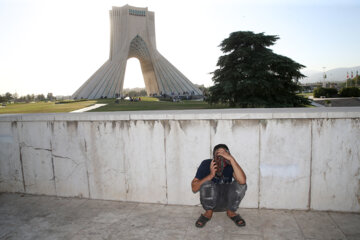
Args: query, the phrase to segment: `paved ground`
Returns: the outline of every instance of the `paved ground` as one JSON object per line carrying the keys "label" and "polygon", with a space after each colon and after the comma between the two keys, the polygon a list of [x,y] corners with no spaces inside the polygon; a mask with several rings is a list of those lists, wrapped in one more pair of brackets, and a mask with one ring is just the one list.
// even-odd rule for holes
{"label": "paved ground", "polygon": [[240,209],[239,213],[247,220],[247,226],[242,228],[237,227],[222,213],[215,213],[212,220],[202,229],[198,229],[194,226],[194,222],[202,211],[201,207],[177,206],[107,201],[39,196],[2,193],[0,197],[0,239],[119,239],[123,240],[130,239],[197,239],[227,239],[272,239],[276,240],[287,239],[291,240],[302,239],[346,239],[351,240],[360,239],[360,214],[306,211],[293,211],[246,209]]}
{"label": "paved ground", "polygon": [[353,107],[360,106],[360,98],[329,98],[323,99],[319,98],[315,98],[314,101],[316,103],[324,106],[328,106],[325,102],[326,100],[331,101],[331,107]]}
{"label": "paved ground", "polygon": [[72,111],[71,113],[78,113],[85,112],[101,107],[106,105],[108,104],[94,104],[94,105],[84,108]]}

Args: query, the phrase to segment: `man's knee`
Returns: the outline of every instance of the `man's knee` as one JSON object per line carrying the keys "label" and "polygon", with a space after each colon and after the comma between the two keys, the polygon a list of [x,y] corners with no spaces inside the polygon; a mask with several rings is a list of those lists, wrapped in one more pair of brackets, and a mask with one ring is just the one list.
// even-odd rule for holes
{"label": "man's knee", "polygon": [[247,184],[239,184],[235,179],[231,184],[231,190],[235,192],[237,196],[238,195],[244,195],[247,189]]}
{"label": "man's knee", "polygon": [[200,187],[200,191],[203,189],[215,187],[215,183],[211,181],[207,181],[203,183]]}
{"label": "man's knee", "polygon": [[229,191],[229,202],[228,209],[235,212],[239,206],[244,196],[247,189],[247,185],[245,184],[240,184],[236,181],[233,181],[231,184]]}
{"label": "man's knee", "polygon": [[245,195],[245,193],[247,189],[247,185],[246,183],[244,184],[240,184],[236,181],[234,180],[231,184],[231,188],[232,194],[233,194],[237,197],[235,198],[240,198],[241,201]]}
{"label": "man's knee", "polygon": [[206,198],[211,198],[215,197],[216,192],[215,189],[215,183],[211,181],[207,181],[202,184],[200,188],[200,197],[203,198],[208,199]]}
{"label": "man's knee", "polygon": [[208,182],[203,183],[200,188],[200,200],[205,210],[209,210],[214,208],[216,205],[217,197],[216,193],[216,188],[215,184],[211,181],[206,181]]}

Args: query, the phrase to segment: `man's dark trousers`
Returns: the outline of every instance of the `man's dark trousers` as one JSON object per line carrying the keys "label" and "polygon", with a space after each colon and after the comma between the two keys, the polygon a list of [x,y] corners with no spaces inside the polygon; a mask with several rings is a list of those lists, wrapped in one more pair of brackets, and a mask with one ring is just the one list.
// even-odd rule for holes
{"label": "man's dark trousers", "polygon": [[205,210],[212,210],[216,212],[224,211],[229,210],[235,212],[239,208],[240,203],[244,196],[247,189],[247,185],[245,184],[241,185],[235,180],[230,183],[215,183],[212,181],[208,181],[202,184],[200,188],[200,200],[202,205]]}

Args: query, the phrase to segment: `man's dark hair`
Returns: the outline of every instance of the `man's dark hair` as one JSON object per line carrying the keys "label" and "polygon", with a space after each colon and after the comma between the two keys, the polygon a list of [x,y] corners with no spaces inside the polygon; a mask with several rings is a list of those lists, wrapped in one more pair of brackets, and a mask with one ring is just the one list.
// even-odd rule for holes
{"label": "man's dark hair", "polygon": [[223,144],[219,144],[215,146],[213,150],[213,157],[217,149],[218,150],[220,148],[222,148],[229,152],[229,147],[228,149],[227,145]]}

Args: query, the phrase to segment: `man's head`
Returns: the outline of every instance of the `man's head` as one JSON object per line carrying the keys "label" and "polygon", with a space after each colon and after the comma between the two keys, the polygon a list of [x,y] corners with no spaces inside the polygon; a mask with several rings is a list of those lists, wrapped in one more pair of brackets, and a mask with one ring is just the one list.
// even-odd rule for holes
{"label": "man's head", "polygon": [[229,152],[229,147],[228,149],[227,145],[223,144],[219,144],[215,146],[213,150],[213,158],[215,158],[217,151],[218,150],[221,148],[228,152]]}
{"label": "man's head", "polygon": [[215,161],[217,166],[217,170],[216,175],[221,178],[224,168],[229,164],[228,161],[217,153],[219,152],[221,148],[222,149],[229,153],[229,148],[224,144],[219,144],[215,146],[213,150],[213,158]]}

